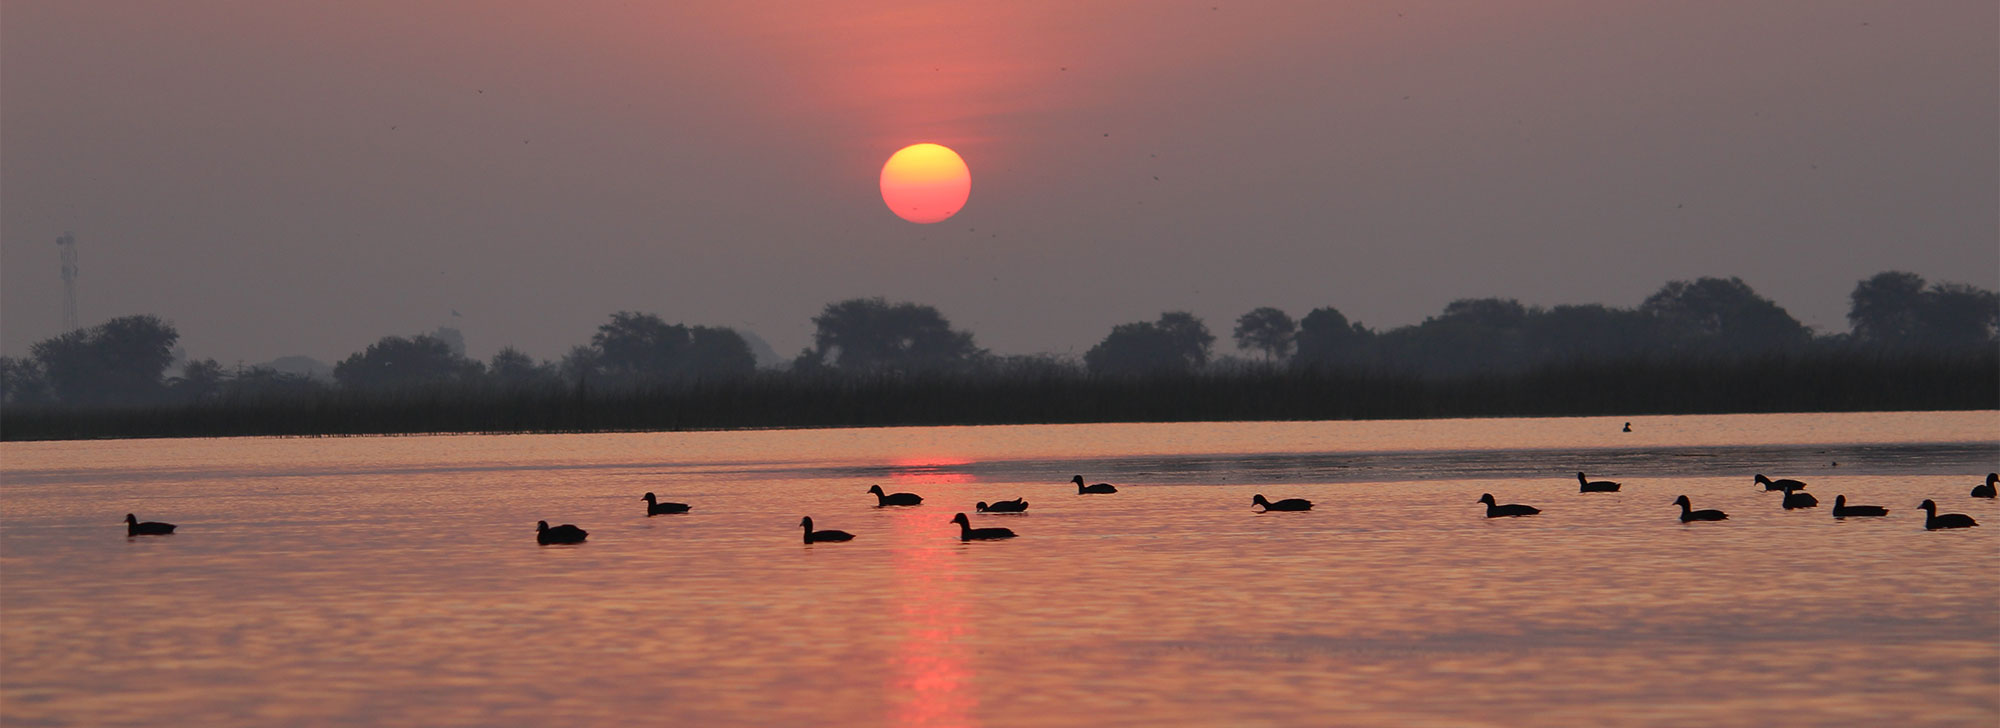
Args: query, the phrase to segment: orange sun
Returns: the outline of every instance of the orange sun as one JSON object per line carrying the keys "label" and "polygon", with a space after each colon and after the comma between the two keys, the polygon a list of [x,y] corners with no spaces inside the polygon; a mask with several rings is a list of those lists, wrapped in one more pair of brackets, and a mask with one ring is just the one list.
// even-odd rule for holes
{"label": "orange sun", "polygon": [[894,214],[908,221],[921,224],[936,223],[950,218],[964,206],[969,196],[970,184],[969,170],[960,156],[949,148],[933,143],[920,143],[903,148],[892,155],[882,168],[880,186],[884,202]]}

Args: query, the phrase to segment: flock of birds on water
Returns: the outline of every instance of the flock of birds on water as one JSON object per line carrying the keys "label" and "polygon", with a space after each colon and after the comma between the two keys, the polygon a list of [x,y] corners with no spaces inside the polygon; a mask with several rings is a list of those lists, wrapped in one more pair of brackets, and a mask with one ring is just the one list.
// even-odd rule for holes
{"label": "flock of birds on water", "polygon": [[[1787,510],[1819,507],[1818,499],[1805,491],[1806,483],[1792,479],[1773,480],[1762,474],[1756,474],[1752,482],[1768,491],[1783,491],[1782,507]],[[537,540],[540,545],[575,544],[586,541],[589,532],[569,523],[551,527],[547,521],[538,521]],[[1926,498],[1918,507],[1926,512],[1925,529],[1929,530],[1966,528],[1979,525],[1971,516],[1954,513],[1938,514],[1935,501]],[[960,511],[949,521],[958,526],[961,541],[1010,539],[1018,536],[1012,529],[1001,527],[973,528],[967,515]],[[1534,516],[1542,512],[1536,507],[1519,504],[1501,504],[1488,492],[1477,501],[1485,506],[1487,518]],[[1830,514],[1837,519],[1887,516],[1889,509],[1873,505],[1847,505],[1845,495],[1837,495]],[[1312,510],[1313,502],[1299,497],[1272,501],[1257,493],[1251,503],[1262,512],[1300,512]],[[852,540],[855,535],[841,530],[816,530],[809,515],[800,521],[805,544],[844,542]],[[1724,511],[1712,509],[1695,510],[1686,495],[1679,495],[1673,503],[1680,507],[1680,522],[1723,521],[1729,517]],[[867,490],[877,498],[877,508],[919,506],[924,498],[914,493],[887,493],[877,484]],[[128,513],[125,520],[129,537],[172,534],[177,526],[165,522],[140,522],[134,514]],[[687,503],[661,502],[650,491],[640,498],[646,503],[647,516],[688,513],[692,507]],[[1022,498],[1004,501],[976,503],[975,512],[1004,514],[1026,512],[1029,504]],[[1590,481],[1582,471],[1577,473],[1581,493],[1617,493],[1623,485],[1617,481]],[[1079,495],[1118,493],[1117,487],[1107,483],[1087,484],[1081,474],[1071,478]],[[1984,484],[1973,487],[1970,497],[1995,499],[2000,473],[1988,473]]]}

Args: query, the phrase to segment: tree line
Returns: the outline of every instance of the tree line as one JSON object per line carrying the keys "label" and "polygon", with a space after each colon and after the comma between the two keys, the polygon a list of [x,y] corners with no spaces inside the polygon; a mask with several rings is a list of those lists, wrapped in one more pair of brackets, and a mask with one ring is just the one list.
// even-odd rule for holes
{"label": "tree line", "polygon": [[1278,308],[1258,307],[1235,320],[1232,341],[1255,358],[1216,356],[1216,337],[1202,320],[1187,312],[1164,312],[1156,320],[1117,324],[1078,360],[1049,356],[996,356],[930,306],[868,297],[830,303],[813,319],[815,338],[780,372],[759,372],[746,338],[731,328],[668,323],[655,313],[616,312],[583,343],[556,359],[539,361],[510,346],[483,362],[467,357],[456,330],[383,338],[335,364],[330,382],[263,368],[230,370],[211,359],[189,360],[170,373],[179,336],[172,324],[149,315],[128,316],[38,342],[23,359],[0,357],[0,401],[9,413],[180,406],[222,407],[449,392],[456,402],[527,397],[539,402],[632,399],[756,380],[765,391],[854,390],[856,381],[1055,381],[1114,389],[1121,382],[1257,375],[1275,382],[1330,375],[1350,380],[1468,382],[1497,377],[1531,378],[1578,367],[1689,372],[1777,359],[1855,362],[1857,356],[1991,361],[2000,341],[2000,296],[1971,286],[1928,282],[1914,274],[1888,271],[1858,282],[1850,295],[1849,333],[1817,334],[1736,277],[1669,282],[1633,309],[1596,305],[1528,306],[1506,298],[1460,299],[1419,323],[1378,332],[1328,306],[1295,318]]}

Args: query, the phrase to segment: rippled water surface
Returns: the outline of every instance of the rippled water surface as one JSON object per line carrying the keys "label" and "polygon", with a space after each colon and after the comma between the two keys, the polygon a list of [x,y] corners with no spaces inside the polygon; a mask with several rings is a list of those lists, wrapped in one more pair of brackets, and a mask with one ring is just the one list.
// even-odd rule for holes
{"label": "rippled water surface", "polygon": [[[2000,412],[1678,417],[1623,419],[1533,419],[1055,426],[585,435],[8,443],[0,446],[0,721],[8,725],[609,725],[1475,725],[1569,726],[1996,725],[2000,707],[2000,508],[1967,492],[2000,463]],[[948,520],[975,500],[1029,499],[1025,515],[973,515],[974,525],[1016,529],[1013,541],[962,544]],[[1756,472],[1808,481],[1822,508],[1787,512],[1750,480]],[[540,518],[590,530],[585,545],[538,547],[532,531]],[[1979,518],[1980,528],[1926,533],[1918,501]],[[1544,509],[1534,518],[1487,520],[1475,500],[1482,493]],[[1681,525],[1671,501],[1678,494],[1731,514],[1727,522]],[[1892,509],[1888,518],[1835,521],[1827,511],[1835,495]],[[124,513],[181,525],[173,536],[125,538]],[[1316,500],[1313,512],[1255,514],[1255,494]],[[847,544],[802,545],[797,520],[858,535]],[[867,488],[923,494],[921,507],[876,509]],[[1577,494],[1576,470],[1626,483],[1619,494]],[[640,494],[694,504],[687,515],[645,517]],[[1073,474],[1120,485],[1118,494],[1079,496],[1067,480]]]}

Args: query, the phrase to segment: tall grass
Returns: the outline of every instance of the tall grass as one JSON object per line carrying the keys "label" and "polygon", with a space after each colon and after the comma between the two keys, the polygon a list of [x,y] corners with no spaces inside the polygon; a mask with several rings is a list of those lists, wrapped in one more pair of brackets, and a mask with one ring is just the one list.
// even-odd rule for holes
{"label": "tall grass", "polygon": [[1049,368],[985,375],[873,376],[767,373],[723,381],[703,381],[617,392],[558,386],[515,388],[462,386],[388,392],[328,391],[287,398],[233,399],[190,405],[84,409],[53,406],[11,406],[0,412],[0,440],[33,440],[90,438],[341,435],[491,432],[579,432],[700,429],[1178,421],[1286,420],[1976,409],[2000,408],[2000,354],[1989,352],[1943,356],[1891,355],[1855,352],[1821,352],[1742,359],[1653,359],[1555,364],[1515,373],[1433,378],[1380,370],[1256,369],[1224,373],[1108,378]]}

